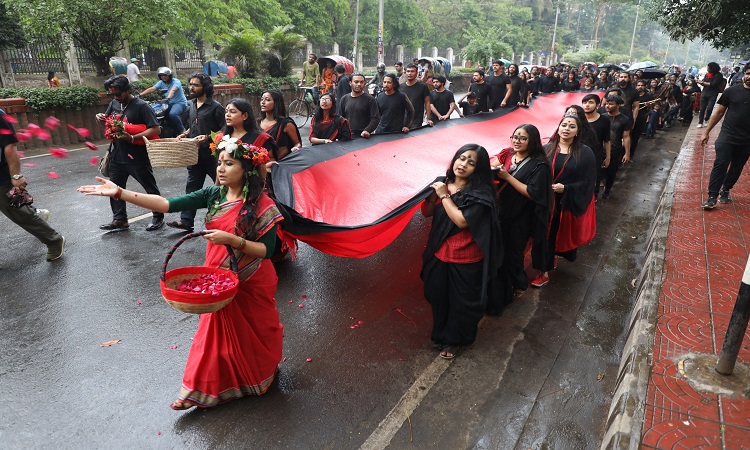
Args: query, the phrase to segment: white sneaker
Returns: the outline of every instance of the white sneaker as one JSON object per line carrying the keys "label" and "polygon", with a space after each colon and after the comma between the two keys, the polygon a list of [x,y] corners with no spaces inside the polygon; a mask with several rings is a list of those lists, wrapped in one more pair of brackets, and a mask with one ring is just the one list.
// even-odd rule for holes
{"label": "white sneaker", "polygon": [[698,123],[697,127],[695,128],[703,128],[703,123]]}
{"label": "white sneaker", "polygon": [[51,214],[49,210],[43,209],[36,209],[36,214],[45,221],[49,221],[48,220]]}

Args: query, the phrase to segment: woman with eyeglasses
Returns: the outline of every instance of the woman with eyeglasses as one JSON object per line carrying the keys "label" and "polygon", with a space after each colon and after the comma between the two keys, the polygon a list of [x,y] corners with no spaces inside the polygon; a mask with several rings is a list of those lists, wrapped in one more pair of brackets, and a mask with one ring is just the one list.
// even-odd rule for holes
{"label": "woman with eyeglasses", "polygon": [[312,145],[325,144],[341,140],[347,141],[352,139],[352,133],[347,119],[342,117],[336,113],[336,102],[334,96],[330,93],[325,93],[320,96],[319,105],[316,109],[310,125],[310,135],[309,139]]}
{"label": "woman with eyeglasses", "polygon": [[539,131],[534,125],[524,124],[517,127],[510,138],[511,146],[503,150],[491,159],[492,168],[500,182],[497,192],[499,217],[503,242],[504,255],[503,262],[491,290],[488,312],[492,314],[499,314],[505,305],[524,294],[528,286],[528,278],[524,269],[524,254],[529,237],[533,239],[534,256],[532,266],[538,269],[543,268],[547,243],[547,236],[551,187],[551,175],[550,166],[542,144]]}
{"label": "woman with eyeglasses", "polygon": [[596,233],[596,221],[594,203],[594,191],[596,179],[596,160],[593,151],[583,143],[583,125],[579,116],[566,114],[559,123],[558,128],[545,147],[552,173],[552,190],[554,194],[551,210],[551,218],[548,235],[546,253],[534,255],[534,249],[531,255],[544,260],[539,268],[540,272],[539,276],[531,282],[531,286],[539,288],[549,283],[549,271],[556,269],[557,254],[571,262],[575,261],[577,254],[577,248],[591,241]]}

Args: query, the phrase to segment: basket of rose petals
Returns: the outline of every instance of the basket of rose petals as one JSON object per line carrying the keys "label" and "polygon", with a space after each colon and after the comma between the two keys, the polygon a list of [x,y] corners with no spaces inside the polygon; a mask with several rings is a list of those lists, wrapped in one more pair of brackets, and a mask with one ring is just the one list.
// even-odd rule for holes
{"label": "basket of rose petals", "polygon": [[230,256],[230,270],[220,268],[201,266],[191,266],[174,269],[167,271],[167,265],[176,249],[187,240],[204,235],[205,231],[186,234],[169,251],[162,266],[160,285],[162,294],[166,302],[179,311],[194,314],[203,314],[217,311],[227,305],[235,296],[239,288],[239,280],[237,274],[237,261],[231,247],[227,245],[227,250]]}

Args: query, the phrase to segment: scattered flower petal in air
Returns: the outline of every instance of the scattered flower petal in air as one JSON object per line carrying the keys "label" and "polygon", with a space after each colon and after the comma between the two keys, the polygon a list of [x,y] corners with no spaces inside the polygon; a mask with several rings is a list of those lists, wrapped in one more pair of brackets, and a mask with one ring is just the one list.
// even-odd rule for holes
{"label": "scattered flower petal in air", "polygon": [[91,134],[90,130],[86,128],[74,128],[74,132],[75,130],[81,137],[86,138],[90,136]]}
{"label": "scattered flower petal in air", "polygon": [[300,303],[302,304],[299,304],[299,308],[304,308],[304,304]]}
{"label": "scattered flower petal in air", "polygon": [[62,148],[50,148],[49,150],[49,154],[57,158],[65,158],[68,156],[68,152],[66,149]]}
{"label": "scattered flower petal in air", "polygon": [[137,304],[140,305],[142,304],[142,301],[141,300],[137,300]]}
{"label": "scattered flower petal in air", "polygon": [[38,132],[37,131],[35,135],[40,139],[46,141],[51,140],[51,134],[47,131],[43,129],[40,128]]}
{"label": "scattered flower petal in air", "polygon": [[45,119],[45,125],[48,129],[55,130],[60,124],[60,120],[53,116],[50,116]]}
{"label": "scattered flower petal in air", "polygon": [[98,165],[98,157],[95,156],[91,158],[89,162],[91,165],[96,166]]}
{"label": "scattered flower petal in air", "polygon": [[67,123],[66,128],[69,130],[75,132],[77,132],[77,129],[74,125],[68,124]]}
{"label": "scattered flower petal in air", "polygon": [[287,361],[287,359],[289,358],[285,357],[284,356],[283,361]]}
{"label": "scattered flower petal in air", "polygon": [[0,130],[0,135],[9,135],[13,134],[13,131],[9,129],[5,128],[1,129]]}
{"label": "scattered flower petal in air", "polygon": [[305,298],[308,296],[306,294],[302,294],[301,297],[301,298]]}
{"label": "scattered flower petal in air", "polygon": [[36,165],[36,163],[23,163],[22,166],[25,167],[29,167],[29,168],[37,166]]}
{"label": "scattered flower petal in air", "polygon": [[98,150],[98,146],[93,143],[89,141],[85,141],[87,142],[84,142],[84,145],[90,149],[96,151],[94,150]]}
{"label": "scattered flower petal in air", "polygon": [[172,349],[176,349],[179,347],[176,345],[172,345],[171,347]]}
{"label": "scattered flower petal in air", "polygon": [[161,432],[159,431],[158,430],[157,435],[161,435]]}
{"label": "scattered flower petal in air", "polygon": [[15,117],[8,114],[7,114],[3,116],[4,120],[12,124],[18,124],[18,120]]}
{"label": "scattered flower petal in air", "polygon": [[306,362],[312,362],[312,358],[308,358],[307,357]]}
{"label": "scattered flower petal in air", "polygon": [[21,142],[25,142],[29,141],[32,137],[31,133],[25,130],[18,130],[16,133],[16,138]]}
{"label": "scattered flower petal in air", "polygon": [[135,158],[130,154],[128,154],[128,157],[132,160]]}
{"label": "scattered flower petal in air", "polygon": [[59,178],[59,175],[55,172],[47,172],[46,175],[51,179],[55,179]]}

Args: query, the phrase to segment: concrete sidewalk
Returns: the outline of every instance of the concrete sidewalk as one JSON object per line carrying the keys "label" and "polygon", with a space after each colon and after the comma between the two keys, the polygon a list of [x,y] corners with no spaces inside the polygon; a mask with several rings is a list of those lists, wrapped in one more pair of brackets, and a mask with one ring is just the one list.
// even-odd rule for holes
{"label": "concrete sidewalk", "polygon": [[719,204],[715,210],[703,211],[700,206],[705,197],[710,173],[715,156],[714,143],[720,131],[716,126],[706,147],[700,146],[701,129],[691,128],[687,134],[665,190],[652,228],[648,255],[639,282],[639,295],[631,320],[630,332],[623,354],[619,378],[601,448],[657,448],[661,449],[688,448],[749,449],[750,443],[750,337],[746,331],[733,376],[723,377],[714,371],[740,285],[750,246],[750,185],[747,170],[731,192],[732,204]]}

